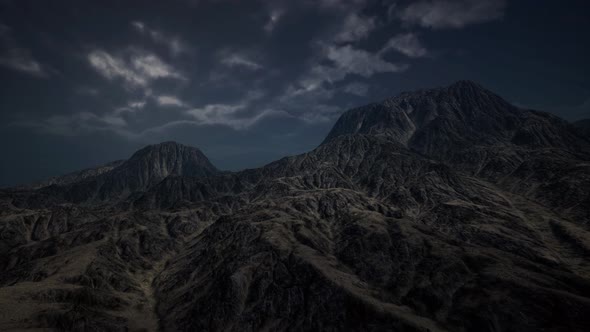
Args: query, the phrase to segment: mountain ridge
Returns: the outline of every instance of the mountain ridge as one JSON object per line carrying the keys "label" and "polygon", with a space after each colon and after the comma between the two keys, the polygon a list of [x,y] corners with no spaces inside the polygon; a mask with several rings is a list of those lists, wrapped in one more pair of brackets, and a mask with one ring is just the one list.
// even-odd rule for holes
{"label": "mountain ridge", "polygon": [[[452,139],[450,143],[464,143],[460,141],[470,140],[470,144],[479,143],[487,144],[508,143],[538,147],[552,146],[551,140],[544,137],[552,133],[543,132],[528,132],[538,127],[542,130],[546,122],[564,127],[569,127],[568,123],[549,113],[522,109],[511,105],[499,96],[472,81],[459,81],[447,87],[420,90],[413,92],[404,92],[397,96],[375,103],[353,109],[342,114],[324,141],[325,142],[338,135],[343,134],[361,133],[388,136],[409,147],[431,155],[434,149],[429,149],[436,137],[432,138],[427,135],[433,133]],[[571,133],[571,127],[559,134],[567,141],[557,147],[566,149],[581,144],[577,135]],[[492,138],[500,141],[486,141]],[[583,143],[587,149],[588,140]]]}

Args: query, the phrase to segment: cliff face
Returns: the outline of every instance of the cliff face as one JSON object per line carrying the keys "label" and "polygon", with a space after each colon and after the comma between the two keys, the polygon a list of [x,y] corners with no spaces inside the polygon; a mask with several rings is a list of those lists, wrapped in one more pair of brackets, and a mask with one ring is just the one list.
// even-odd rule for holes
{"label": "cliff face", "polygon": [[109,330],[296,330],[505,331],[586,331],[590,325],[590,225],[590,162],[587,139],[564,121],[544,113],[518,109],[473,82],[458,82],[451,87],[413,92],[344,113],[321,146],[305,154],[284,158],[260,168],[233,173],[217,171],[199,150],[171,143],[147,147],[113,169],[76,181],[37,189],[3,190],[0,195],[0,329],[46,328]]}

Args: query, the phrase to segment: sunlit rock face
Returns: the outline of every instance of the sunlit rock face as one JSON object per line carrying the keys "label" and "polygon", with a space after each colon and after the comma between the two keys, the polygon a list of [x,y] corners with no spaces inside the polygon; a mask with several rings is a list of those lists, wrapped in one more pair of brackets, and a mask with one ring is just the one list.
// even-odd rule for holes
{"label": "sunlit rock face", "polygon": [[440,331],[586,331],[590,323],[590,162],[588,137],[562,120],[545,113],[517,108],[474,82],[463,81],[444,88],[411,92],[344,113],[321,145],[308,153],[281,159],[263,167],[237,172],[219,172],[198,149],[170,142],[143,148],[128,160],[32,186],[0,191],[0,326],[1,330],[46,328],[70,330],[176,330],[284,331],[351,330]]}

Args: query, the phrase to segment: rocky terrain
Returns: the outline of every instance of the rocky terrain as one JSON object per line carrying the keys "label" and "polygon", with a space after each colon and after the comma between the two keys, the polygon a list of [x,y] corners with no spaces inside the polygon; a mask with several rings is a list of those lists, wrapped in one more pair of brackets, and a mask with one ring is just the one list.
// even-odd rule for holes
{"label": "rocky terrain", "polygon": [[448,87],[410,92],[344,113],[321,145],[306,154],[287,157],[260,168],[234,172],[219,172],[198,149],[171,142],[146,147],[124,161],[30,186],[0,190],[0,330],[179,331],[317,331],[590,331],[590,139],[574,126],[550,114],[517,108],[474,82],[462,81]]}

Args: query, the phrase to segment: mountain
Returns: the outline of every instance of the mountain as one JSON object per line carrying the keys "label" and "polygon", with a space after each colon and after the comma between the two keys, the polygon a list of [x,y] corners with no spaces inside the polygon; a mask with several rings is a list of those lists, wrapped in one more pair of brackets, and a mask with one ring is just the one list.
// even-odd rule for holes
{"label": "mountain", "polygon": [[509,147],[519,149],[557,148],[569,151],[588,151],[589,142],[578,135],[567,122],[547,113],[521,109],[510,104],[494,93],[471,81],[460,81],[447,87],[407,93],[373,104],[351,110],[343,114],[336,123],[324,142],[342,134],[367,134],[386,137],[426,155],[444,160],[451,160],[466,150],[482,147],[495,148]]}
{"label": "mountain", "polygon": [[[425,152],[431,151],[429,147],[444,143],[452,143],[458,146],[465,144],[468,139],[473,143],[490,145],[495,144],[516,144],[534,146],[549,146],[566,147],[561,140],[553,142],[550,136],[562,135],[561,139],[577,141],[576,137],[567,131],[567,122],[549,114],[521,109],[510,104],[497,95],[474,82],[468,81],[459,81],[447,87],[407,92],[383,101],[354,109],[346,112],[340,117],[327,137],[326,142],[337,135],[359,133],[388,136],[403,144]],[[433,133],[445,138],[444,142],[436,142]]]}
{"label": "mountain", "polygon": [[[198,148],[186,146],[175,142],[165,142],[159,144],[147,146],[133,154],[128,160],[117,162],[109,164],[116,167],[105,167],[74,173],[74,177],[78,175],[79,181],[50,181],[51,186],[42,186],[32,195],[24,194],[13,200],[16,205],[20,204],[20,198],[27,200],[21,204],[34,205],[53,204],[61,200],[76,203],[93,203],[122,201],[132,195],[146,190],[169,176],[205,177],[220,173]],[[57,179],[68,179],[73,176],[64,176]],[[23,189],[21,186],[15,189]]]}
{"label": "mountain", "polygon": [[143,191],[167,177],[173,175],[179,176],[198,177],[214,175],[219,172],[199,149],[172,142],[165,142],[160,144],[148,146],[138,151],[129,159],[116,168],[97,179],[100,183],[100,193],[102,198],[111,198],[114,193],[131,193],[137,191]]}
{"label": "mountain", "polygon": [[519,109],[474,82],[462,81],[448,87],[411,92],[344,113],[322,144],[310,152],[277,160],[263,167],[236,172],[218,172],[199,150],[170,142],[145,148],[109,171],[75,182],[36,189],[0,189],[0,330],[43,329],[111,331],[144,330],[316,331],[321,330],[478,331],[587,331],[590,324],[590,162],[587,139],[565,121],[545,113]]}
{"label": "mountain", "polygon": [[547,204],[558,207],[576,218],[589,217],[583,205],[590,203],[590,195],[586,190],[588,165],[580,160],[590,160],[590,138],[582,136],[573,126],[558,117],[546,113],[518,108],[510,104],[494,93],[471,81],[460,81],[447,87],[424,90],[399,95],[381,102],[350,110],[342,115],[326,138],[323,144],[341,135],[356,134],[369,134],[395,141],[409,149],[450,165],[455,169],[487,180],[507,190],[532,198],[541,199]]}

